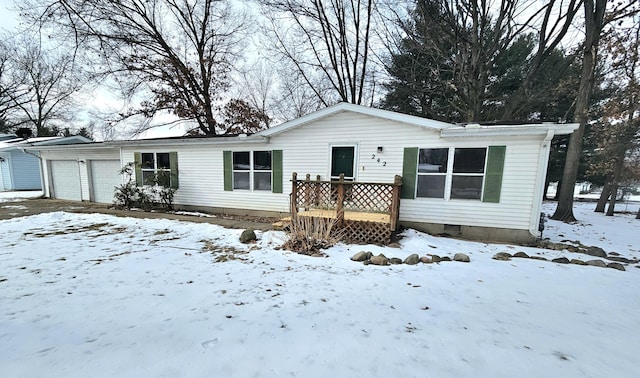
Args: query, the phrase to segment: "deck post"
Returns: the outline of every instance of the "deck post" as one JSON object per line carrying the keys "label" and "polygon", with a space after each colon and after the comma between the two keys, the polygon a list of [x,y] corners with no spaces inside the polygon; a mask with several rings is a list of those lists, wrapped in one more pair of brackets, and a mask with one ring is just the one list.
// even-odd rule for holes
{"label": "deck post", "polygon": [[297,213],[297,194],[298,190],[297,189],[298,185],[297,178],[297,173],[293,171],[292,178],[292,191],[290,195],[290,211],[293,219]]}
{"label": "deck post", "polygon": [[397,227],[397,223],[399,218],[400,194],[400,189],[402,185],[402,177],[398,175],[395,175],[394,180],[392,192],[392,198],[390,218],[390,227],[391,231],[395,231]]}
{"label": "deck post", "polygon": [[320,198],[321,180],[321,176],[317,174],[316,178],[316,182],[314,184],[314,204],[317,208],[320,204]]}
{"label": "deck post", "polygon": [[340,226],[342,226],[344,222],[344,199],[345,195],[344,184],[344,175],[345,174],[341,173],[339,178],[339,182],[337,188],[337,207],[336,211],[337,223]]}
{"label": "deck post", "polygon": [[310,174],[306,174],[305,183],[305,194],[304,205],[305,211],[309,211],[311,201],[310,200],[310,187],[311,185]]}

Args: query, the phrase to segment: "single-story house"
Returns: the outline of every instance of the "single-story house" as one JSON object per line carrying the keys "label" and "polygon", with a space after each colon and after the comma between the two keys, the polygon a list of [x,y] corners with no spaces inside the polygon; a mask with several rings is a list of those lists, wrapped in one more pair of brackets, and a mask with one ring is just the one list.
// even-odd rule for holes
{"label": "single-story house", "polygon": [[17,190],[40,190],[43,188],[42,181],[41,166],[38,151],[28,150],[29,147],[60,145],[65,145],[77,143],[87,143],[91,141],[83,136],[60,137],[39,137],[24,139],[9,135],[3,134],[0,137],[0,191]]}
{"label": "single-story house", "polygon": [[55,198],[111,203],[114,187],[122,182],[117,170],[129,162],[139,163],[136,175],[140,185],[146,176],[163,171],[171,174],[171,185],[176,188],[175,207],[241,214],[280,215],[289,213],[292,174],[318,176],[323,180],[335,179],[342,173],[346,180],[362,182],[393,182],[395,174],[402,176],[399,224],[434,233],[447,233],[472,238],[512,241],[531,241],[538,233],[539,217],[551,138],[556,135],[573,133],[578,124],[479,125],[475,124],[457,125],[351,104],[341,103],[249,136],[187,137],[105,142],[65,147],[39,146],[45,173],[45,195]]}

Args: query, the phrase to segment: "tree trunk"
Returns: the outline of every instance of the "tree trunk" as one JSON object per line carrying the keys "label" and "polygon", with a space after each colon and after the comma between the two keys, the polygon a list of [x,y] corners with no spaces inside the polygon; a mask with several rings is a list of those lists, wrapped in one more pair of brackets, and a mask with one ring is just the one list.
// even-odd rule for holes
{"label": "tree trunk", "polygon": [[640,207],[636,216],[636,219],[640,219]]}
{"label": "tree trunk", "polygon": [[606,214],[606,216],[612,216],[614,215],[615,205],[617,200],[618,184],[617,182],[614,182],[611,187],[611,194],[608,208]]}
{"label": "tree trunk", "polygon": [[606,204],[608,201],[611,191],[611,185],[608,176],[604,186],[603,187],[602,192],[598,200],[596,207],[594,211],[597,212],[604,213],[605,208]]}
{"label": "tree trunk", "polygon": [[563,173],[563,185],[560,190],[557,208],[551,218],[565,222],[571,222],[576,220],[573,211],[573,203],[574,189],[578,173],[578,168],[582,150],[583,138],[588,117],[588,113],[592,90],[595,78],[595,67],[597,60],[597,51],[603,25],[604,12],[606,7],[607,0],[594,0],[584,0],[585,14],[585,28],[586,28],[583,60],[580,85],[576,100],[575,122],[580,124],[579,128],[570,136],[567,151],[566,161]]}

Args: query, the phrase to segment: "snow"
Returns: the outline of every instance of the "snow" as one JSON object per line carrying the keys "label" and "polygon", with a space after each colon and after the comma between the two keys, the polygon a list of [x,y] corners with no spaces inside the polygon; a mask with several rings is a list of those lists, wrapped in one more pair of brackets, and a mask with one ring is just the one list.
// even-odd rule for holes
{"label": "snow", "polygon": [[[592,258],[574,253],[436,237],[410,230],[405,232],[399,248],[341,244],[326,251],[328,258],[308,257],[277,249],[284,239],[283,232],[257,232],[258,242],[246,246],[238,241],[241,231],[213,225],[169,220],[124,218],[105,215],[56,212],[0,221],[0,376],[7,377],[140,377],[249,377],[425,377],[541,377],[636,377],[636,351],[640,339],[636,324],[640,308],[640,270],[630,263],[624,273],[614,269],[559,264],[528,259],[492,260],[494,253],[522,251],[547,257]],[[607,217],[592,212],[594,204],[576,203],[576,216],[583,221],[570,225],[548,221],[545,236],[556,242],[567,239],[600,246],[629,258],[640,257],[638,242],[640,223],[631,213]],[[470,255],[471,263],[446,262],[428,265],[366,266],[348,259],[361,249],[403,258],[412,253],[447,255],[462,252]],[[555,205],[545,204],[544,211],[551,214]]]}
{"label": "snow", "polygon": [[25,199],[38,198],[43,196],[43,192],[40,190],[35,190],[33,191],[8,191],[0,192],[0,203],[5,202],[21,201]]}

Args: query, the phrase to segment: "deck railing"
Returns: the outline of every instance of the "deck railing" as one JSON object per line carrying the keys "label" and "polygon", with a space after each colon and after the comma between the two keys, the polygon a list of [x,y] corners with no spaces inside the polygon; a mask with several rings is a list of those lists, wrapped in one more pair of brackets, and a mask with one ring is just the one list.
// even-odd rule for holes
{"label": "deck railing", "polygon": [[343,175],[336,181],[322,181],[318,175],[314,181],[308,173],[303,180],[297,178],[297,173],[293,173],[290,209],[293,217],[299,212],[317,209],[328,210],[335,210],[338,224],[343,224],[345,211],[354,212],[388,214],[391,232],[396,230],[399,215],[400,189],[402,182],[401,176],[396,175],[393,183],[370,183],[350,181],[345,181]]}

